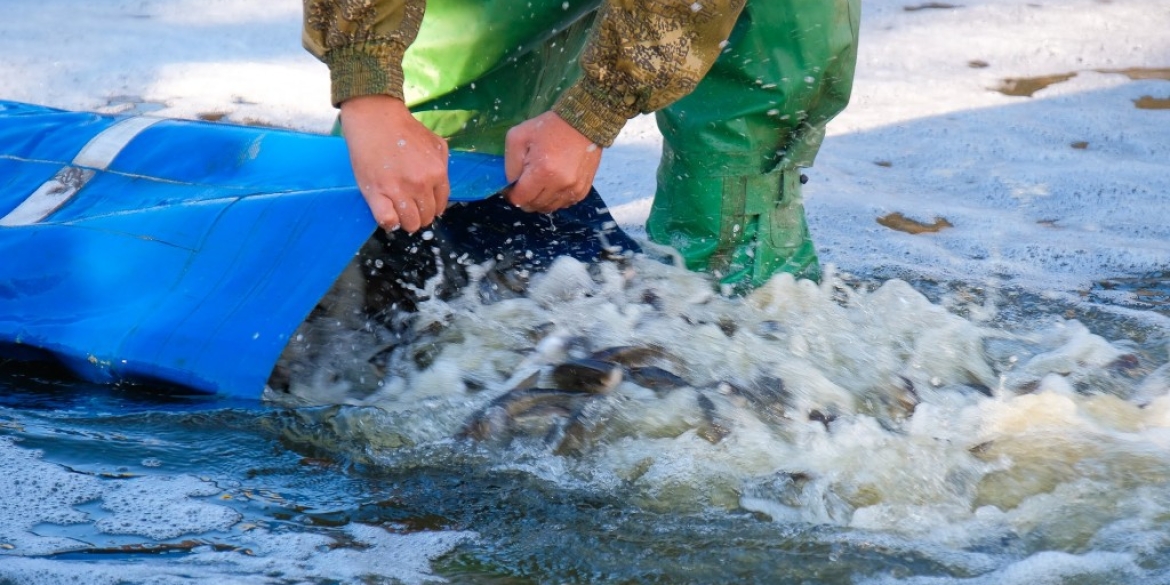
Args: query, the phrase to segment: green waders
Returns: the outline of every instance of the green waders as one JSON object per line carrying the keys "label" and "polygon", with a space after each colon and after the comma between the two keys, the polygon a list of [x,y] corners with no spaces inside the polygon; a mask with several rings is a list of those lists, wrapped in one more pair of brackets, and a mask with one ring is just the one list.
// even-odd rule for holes
{"label": "green waders", "polygon": [[[723,283],[744,289],[764,283],[777,270],[812,279],[819,277],[819,267],[804,216],[799,168],[811,165],[822,140],[826,123],[844,108],[849,98],[856,57],[859,0],[749,0],[720,58],[692,94],[656,114],[664,139],[657,191],[647,227],[651,240],[678,249],[690,269],[710,272]],[[419,36],[405,56],[406,98],[417,118],[456,148],[502,154],[506,132],[516,124],[546,111],[581,74],[577,62],[594,19],[599,0],[429,0]]]}

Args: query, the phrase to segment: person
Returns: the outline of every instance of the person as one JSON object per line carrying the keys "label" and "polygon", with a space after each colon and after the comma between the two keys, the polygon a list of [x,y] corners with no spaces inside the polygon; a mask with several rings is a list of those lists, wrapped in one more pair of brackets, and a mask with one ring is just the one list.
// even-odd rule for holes
{"label": "person", "polygon": [[[303,45],[330,68],[332,93],[358,185],[379,225],[414,233],[444,214],[449,193],[446,169],[448,147],[504,155],[506,175],[513,184],[506,196],[511,208],[554,218],[567,211],[605,209],[591,186],[603,154],[630,118],[653,111],[664,138],[655,196],[646,226],[650,241],[677,249],[689,269],[709,272],[722,284],[747,290],[780,271],[815,280],[820,270],[804,216],[801,169],[812,165],[828,123],[848,102],[856,59],[860,0],[304,0]],[[461,218],[461,228],[501,211]],[[495,229],[505,236],[511,226],[501,219]]]}

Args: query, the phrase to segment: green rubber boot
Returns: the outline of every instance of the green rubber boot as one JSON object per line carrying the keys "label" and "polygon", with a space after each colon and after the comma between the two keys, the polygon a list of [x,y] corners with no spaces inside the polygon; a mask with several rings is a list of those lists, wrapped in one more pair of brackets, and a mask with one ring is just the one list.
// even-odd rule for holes
{"label": "green rubber boot", "polygon": [[694,92],[656,115],[666,141],[658,173],[658,188],[647,226],[651,240],[678,249],[690,269],[711,272],[721,283],[743,291],[762,284],[779,271],[802,278],[819,279],[819,266],[804,215],[800,168],[811,166],[829,121],[846,106],[852,85],[860,8],[858,0],[807,1],[803,0],[749,1],[722,55]]}

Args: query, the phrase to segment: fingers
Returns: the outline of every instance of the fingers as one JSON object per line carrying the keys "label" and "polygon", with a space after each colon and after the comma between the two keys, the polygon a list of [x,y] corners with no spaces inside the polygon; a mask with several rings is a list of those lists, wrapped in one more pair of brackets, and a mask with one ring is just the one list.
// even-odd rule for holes
{"label": "fingers", "polygon": [[515,181],[515,185],[506,196],[508,201],[526,211],[549,213],[575,204],[587,196],[601,160],[601,149],[554,113],[548,112],[514,127],[506,136],[505,171],[508,181]]}
{"label": "fingers", "polygon": [[592,185],[593,174],[581,174],[578,169],[563,164],[558,167],[550,166],[547,156],[540,159],[528,161],[515,185],[507,197],[510,202],[526,211],[544,213],[550,213],[577,203],[587,196]]}
{"label": "fingers", "polygon": [[442,163],[442,169],[443,171],[434,184],[433,191],[433,200],[435,212],[435,216],[441,216],[447,207],[451,190],[450,185],[450,180],[447,171],[449,156],[448,143],[444,140],[439,138],[439,147],[441,151]]}
{"label": "fingers", "polygon": [[442,216],[448,204],[451,190],[449,180],[445,179],[435,187],[433,195],[435,208],[437,216]]}
{"label": "fingers", "polygon": [[586,196],[592,183],[592,174],[584,181],[575,160],[546,155],[542,151],[526,147],[522,155],[510,150],[506,161],[513,159],[519,162],[512,162],[513,168],[518,167],[517,176],[515,184],[506,196],[509,202],[526,211],[544,213],[549,213],[576,203]]}
{"label": "fingers", "polygon": [[507,132],[505,140],[505,176],[509,183],[517,181],[522,173],[528,151],[528,142],[526,129],[522,126],[514,127]]}
{"label": "fingers", "polygon": [[551,189],[542,190],[529,204],[530,210],[541,213],[551,213],[555,211],[575,204],[585,198],[589,190],[588,186],[573,185],[555,190]]}
{"label": "fingers", "polygon": [[530,158],[530,146],[532,142],[532,131],[526,123],[511,129],[506,135],[505,148],[505,174],[508,181],[513,183],[513,187],[504,195],[509,202],[525,211],[537,211],[531,204],[544,192],[543,181],[537,176],[543,172]]}
{"label": "fingers", "polygon": [[367,195],[363,189],[363,194],[374,218],[378,225],[383,229],[387,231],[393,231],[399,229],[401,225],[398,214],[395,210],[394,203],[391,199],[375,195]]}
{"label": "fingers", "polygon": [[402,229],[412,233],[428,225],[445,209],[450,193],[449,179],[447,175],[448,149],[446,142],[417,121],[401,101],[387,96],[364,96],[343,102],[341,118],[355,178],[376,222],[386,230]]}
{"label": "fingers", "polygon": [[391,187],[363,187],[363,194],[378,225],[389,232],[399,228],[412,233],[430,224],[445,209],[450,191],[449,183],[445,176],[431,180],[420,180],[406,181],[401,188]]}

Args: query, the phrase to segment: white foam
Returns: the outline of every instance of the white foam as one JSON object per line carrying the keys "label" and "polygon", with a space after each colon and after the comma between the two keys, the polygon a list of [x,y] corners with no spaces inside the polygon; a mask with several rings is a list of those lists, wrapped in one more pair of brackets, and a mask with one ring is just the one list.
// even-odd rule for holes
{"label": "white foam", "polygon": [[72,507],[100,498],[104,490],[101,482],[92,476],[69,472],[59,466],[43,462],[39,452],[21,448],[10,437],[0,437],[0,470],[14,471],[0,474],[0,494],[4,494],[0,512],[0,544],[9,545],[0,549],[0,556],[11,554],[36,555],[85,547],[85,543],[66,538],[38,536],[33,529],[43,523],[64,525],[88,522],[88,516]]}
{"label": "white foam", "polygon": [[1080,555],[1051,551],[1040,552],[1000,569],[971,578],[959,579],[947,577],[914,577],[903,579],[889,578],[867,579],[859,581],[867,585],[890,584],[897,583],[901,585],[969,585],[1055,585],[1082,580],[1093,582],[1122,583],[1145,575],[1130,554],[1092,552]]}
{"label": "white foam", "polygon": [[160,540],[175,538],[184,535],[226,530],[240,520],[241,516],[238,512],[205,499],[222,493],[218,487],[208,481],[186,475],[170,476],[149,476],[126,480],[118,483],[102,496],[102,508],[113,515],[97,520],[95,527],[104,533],[138,535]]}
{"label": "white foam", "polygon": [[0,578],[24,585],[57,585],[68,583],[91,585],[115,585],[125,583],[148,585],[189,585],[195,583],[212,583],[228,585],[274,585],[282,583],[330,581],[342,583],[384,582],[390,580],[410,585],[445,581],[431,572],[430,562],[476,536],[467,532],[428,532],[395,534],[384,528],[364,525],[349,525],[345,530],[347,541],[343,543],[323,535],[299,533],[275,533],[256,528],[240,538],[247,550],[216,551],[210,547],[200,547],[183,556],[148,558],[139,563],[125,563],[109,566],[90,562],[14,557],[6,557],[0,565]]}

